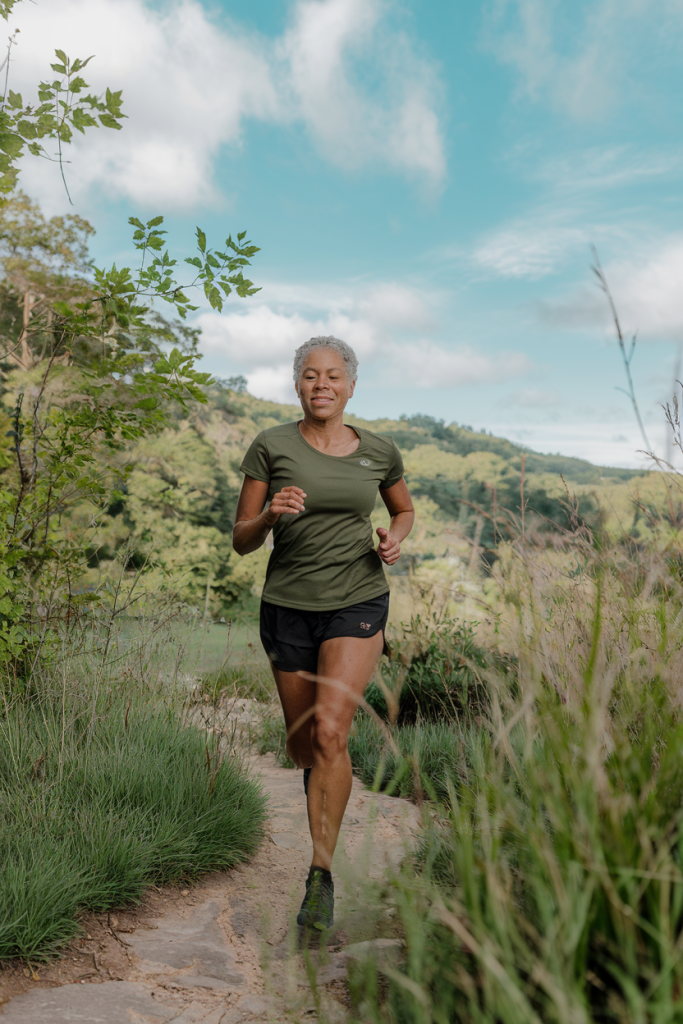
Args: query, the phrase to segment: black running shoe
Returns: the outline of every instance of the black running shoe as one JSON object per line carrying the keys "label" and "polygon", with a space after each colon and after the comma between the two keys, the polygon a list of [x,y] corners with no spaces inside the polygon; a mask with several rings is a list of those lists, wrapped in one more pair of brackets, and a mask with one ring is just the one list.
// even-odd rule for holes
{"label": "black running shoe", "polygon": [[310,775],[312,768],[311,767],[303,769],[303,781],[304,791],[307,796],[308,784]]}
{"label": "black running shoe", "polygon": [[334,922],[334,888],[331,873],[325,869],[315,866],[310,869],[306,884],[306,893],[297,917],[297,925],[306,928],[314,928],[322,931],[332,927]]}

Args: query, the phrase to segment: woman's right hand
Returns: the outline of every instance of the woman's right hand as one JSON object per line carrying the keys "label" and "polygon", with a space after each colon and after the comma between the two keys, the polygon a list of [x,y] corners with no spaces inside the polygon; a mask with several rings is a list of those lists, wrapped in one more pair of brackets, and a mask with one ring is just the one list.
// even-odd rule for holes
{"label": "woman's right hand", "polygon": [[305,492],[300,488],[293,486],[288,486],[279,491],[274,494],[268,507],[265,511],[264,515],[268,525],[273,526],[278,520],[282,514],[297,514],[305,509],[303,501],[307,496]]}

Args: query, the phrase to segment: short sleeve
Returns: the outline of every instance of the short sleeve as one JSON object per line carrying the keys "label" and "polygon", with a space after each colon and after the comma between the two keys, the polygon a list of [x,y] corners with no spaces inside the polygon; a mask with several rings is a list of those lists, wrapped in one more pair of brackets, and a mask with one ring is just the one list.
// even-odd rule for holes
{"label": "short sleeve", "polygon": [[244,474],[252,478],[266,483],[270,483],[271,472],[269,455],[266,440],[263,432],[259,433],[250,446],[241,464],[240,469]]}
{"label": "short sleeve", "polygon": [[387,472],[384,480],[380,485],[380,489],[386,489],[391,487],[400,481],[404,474],[404,467],[401,454],[393,439],[390,439],[390,450],[388,454],[388,463]]}

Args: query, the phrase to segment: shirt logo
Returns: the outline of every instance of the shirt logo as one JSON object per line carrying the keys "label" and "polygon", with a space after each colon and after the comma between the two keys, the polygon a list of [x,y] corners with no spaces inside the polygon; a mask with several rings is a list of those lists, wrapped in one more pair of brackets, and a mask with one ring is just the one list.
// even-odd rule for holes
{"label": "shirt logo", "polygon": [[371,627],[371,623],[367,623],[361,622],[360,624],[360,628],[365,630],[369,630]]}
{"label": "shirt logo", "polygon": [[370,465],[370,461],[366,459],[361,459],[360,461],[360,465],[364,466],[368,466]]}

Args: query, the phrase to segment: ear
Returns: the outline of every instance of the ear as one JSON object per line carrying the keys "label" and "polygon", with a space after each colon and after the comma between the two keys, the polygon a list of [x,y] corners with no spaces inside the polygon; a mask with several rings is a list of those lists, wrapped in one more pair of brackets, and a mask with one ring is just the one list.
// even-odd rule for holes
{"label": "ear", "polygon": [[353,381],[351,384],[349,394],[349,401],[353,396],[355,390],[356,382],[357,381]]}

